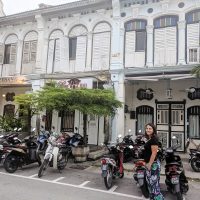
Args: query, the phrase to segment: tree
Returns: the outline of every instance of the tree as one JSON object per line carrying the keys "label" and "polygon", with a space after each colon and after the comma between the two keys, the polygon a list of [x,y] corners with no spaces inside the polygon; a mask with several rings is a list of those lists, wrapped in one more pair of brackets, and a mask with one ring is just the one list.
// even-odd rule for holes
{"label": "tree", "polygon": [[37,114],[40,110],[38,106],[38,98],[36,94],[34,93],[30,93],[32,94],[23,94],[16,96],[15,97],[15,101],[18,105],[19,103],[19,112],[26,116],[27,116],[27,127],[29,132],[31,132],[31,120],[33,115]]}
{"label": "tree", "polygon": [[26,110],[28,111],[28,115],[30,118],[39,111],[43,111],[44,109],[49,110],[54,110],[61,111],[65,110],[68,111],[72,111],[77,110],[83,113],[84,126],[83,131],[84,129],[84,137],[86,141],[87,127],[87,114],[91,114],[99,116],[111,116],[115,114],[118,108],[122,106],[122,103],[116,99],[114,92],[112,90],[90,89],[80,89],[82,88],[69,89],[65,87],[54,82],[50,82],[43,87],[40,91],[35,92],[31,94],[25,94],[16,96],[15,100],[18,104],[23,105]]}
{"label": "tree", "polygon": [[200,78],[200,65],[195,66],[192,70],[191,73],[192,74],[194,75],[198,78]]}

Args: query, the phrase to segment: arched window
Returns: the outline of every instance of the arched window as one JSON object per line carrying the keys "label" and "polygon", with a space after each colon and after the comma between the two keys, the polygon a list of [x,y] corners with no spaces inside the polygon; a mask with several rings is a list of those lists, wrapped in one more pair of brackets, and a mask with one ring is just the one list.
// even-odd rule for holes
{"label": "arched window", "polygon": [[200,19],[200,8],[199,10],[195,10],[190,12],[186,14],[187,32],[187,62],[190,63],[199,63],[200,59],[200,54],[199,56],[200,50],[200,42],[199,35],[200,23],[199,25]]}
{"label": "arched window", "polygon": [[72,70],[73,71],[84,71],[86,65],[87,45],[87,29],[82,25],[78,25],[74,27],[73,27],[69,33],[69,53],[70,67]]}
{"label": "arched window", "polygon": [[93,41],[92,60],[92,69],[95,70],[104,70],[109,69],[110,61],[111,35],[111,26],[106,22],[100,22],[102,23],[98,23],[94,28],[93,33]]}
{"label": "arched window", "polygon": [[189,108],[188,108],[187,112],[189,125],[188,126],[188,136],[191,138],[196,139],[200,139],[200,106],[193,106]]}
{"label": "arched window", "polygon": [[48,53],[47,64],[47,73],[51,73],[55,72],[55,70],[59,69],[60,65],[61,47],[61,38],[63,37],[64,33],[60,30],[55,30],[50,34],[49,39]]}
{"label": "arched window", "polygon": [[154,65],[157,66],[161,66],[165,65],[172,66],[177,64],[177,39],[178,41],[177,34],[177,28],[178,16],[162,16],[160,17],[155,19],[154,22],[154,29],[155,27],[154,36]]}
{"label": "arched window", "polygon": [[186,20],[187,24],[195,23],[199,23],[200,19],[200,9],[196,10],[190,12],[186,14]]}
{"label": "arched window", "polygon": [[16,35],[14,34],[12,34],[8,36],[5,41],[4,51],[2,51],[0,50],[2,57],[5,57],[1,60],[3,60],[3,64],[15,64],[16,62],[17,47],[17,43],[18,39]]}
{"label": "arched window", "polygon": [[145,63],[145,59],[146,41],[146,29],[147,21],[142,19],[135,19],[137,20],[132,20],[125,23],[125,67],[144,67]]}
{"label": "arched window", "polygon": [[178,16],[164,16],[160,17],[154,20],[154,27],[157,28],[162,28],[167,27],[176,26],[178,21]]}
{"label": "arched window", "polygon": [[23,50],[23,63],[35,63],[36,61],[37,46],[38,36],[37,32],[33,31],[30,32],[26,35],[24,39]]}
{"label": "arched window", "polygon": [[154,111],[153,107],[152,107],[146,105],[142,105],[144,106],[140,106],[136,108],[136,112],[137,124],[137,132],[135,133],[140,133],[140,131],[143,135],[145,132],[145,125],[148,123],[153,123],[153,119]]}

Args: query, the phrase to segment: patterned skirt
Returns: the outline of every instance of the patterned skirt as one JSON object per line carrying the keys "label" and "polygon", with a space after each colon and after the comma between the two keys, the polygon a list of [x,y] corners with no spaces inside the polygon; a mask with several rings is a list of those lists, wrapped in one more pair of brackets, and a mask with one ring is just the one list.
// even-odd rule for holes
{"label": "patterned skirt", "polygon": [[161,195],[160,186],[160,173],[161,167],[160,162],[158,159],[156,162],[155,160],[153,164],[152,165],[151,170],[147,170],[146,173],[147,182],[149,187],[150,195],[150,199],[153,200],[164,200],[164,198],[162,194]]}

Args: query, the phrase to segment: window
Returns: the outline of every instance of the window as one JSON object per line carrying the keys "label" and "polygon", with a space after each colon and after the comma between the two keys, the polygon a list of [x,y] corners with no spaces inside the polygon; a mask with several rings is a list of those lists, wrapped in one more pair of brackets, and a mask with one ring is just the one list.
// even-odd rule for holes
{"label": "window", "polygon": [[146,32],[142,31],[142,32],[137,31],[136,34],[136,51],[145,51],[146,43]]}
{"label": "window", "polygon": [[5,45],[4,60],[4,64],[14,64],[16,59],[16,44],[7,44]]}
{"label": "window", "polygon": [[173,26],[176,26],[178,21],[178,17],[176,16],[163,16],[154,20],[154,27],[157,28],[161,28]]}
{"label": "window", "polygon": [[200,10],[195,10],[197,11],[188,12],[190,13],[186,14],[186,20],[187,24],[194,23],[198,23],[200,20]]}
{"label": "window", "polygon": [[77,37],[73,38],[70,38],[69,41],[69,59],[71,60],[75,60],[76,59],[76,55],[77,41]]}
{"label": "window", "polygon": [[188,109],[188,114],[189,130],[189,137],[192,138],[196,139],[200,139],[200,106],[194,106],[189,108]]}
{"label": "window", "polygon": [[198,53],[197,55],[198,49],[196,48],[191,48],[193,49],[189,49],[189,62],[198,62]]}
{"label": "window", "polygon": [[24,42],[23,53],[23,63],[25,63],[36,62],[36,58],[37,46],[37,41],[27,41],[29,42]]}
{"label": "window", "polygon": [[131,20],[133,21],[128,21],[125,25],[125,30],[128,31],[143,30],[147,29],[146,28],[147,22],[144,20],[133,20],[135,21]]}

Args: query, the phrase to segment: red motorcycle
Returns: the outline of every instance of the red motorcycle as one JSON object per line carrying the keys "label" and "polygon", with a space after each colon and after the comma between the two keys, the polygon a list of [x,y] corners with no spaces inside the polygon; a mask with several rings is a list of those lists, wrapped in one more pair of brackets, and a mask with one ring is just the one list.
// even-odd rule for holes
{"label": "red motorcycle", "polygon": [[123,157],[123,153],[124,147],[123,143],[118,143],[115,145],[108,146],[109,151],[109,155],[105,155],[101,160],[101,164],[102,176],[103,177],[106,188],[109,189],[111,188],[113,183],[113,179],[118,178],[123,178],[124,176]]}

